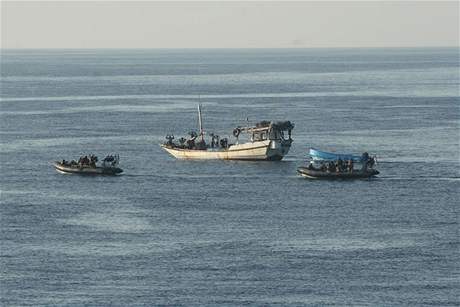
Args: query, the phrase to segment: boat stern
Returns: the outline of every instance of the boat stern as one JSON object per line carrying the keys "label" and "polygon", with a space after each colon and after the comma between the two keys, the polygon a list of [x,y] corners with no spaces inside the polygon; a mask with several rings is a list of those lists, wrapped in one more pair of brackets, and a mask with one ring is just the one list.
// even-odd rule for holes
{"label": "boat stern", "polygon": [[284,156],[287,155],[291,147],[292,141],[293,140],[271,140],[269,145],[267,149],[267,160],[269,160],[274,161],[283,159]]}

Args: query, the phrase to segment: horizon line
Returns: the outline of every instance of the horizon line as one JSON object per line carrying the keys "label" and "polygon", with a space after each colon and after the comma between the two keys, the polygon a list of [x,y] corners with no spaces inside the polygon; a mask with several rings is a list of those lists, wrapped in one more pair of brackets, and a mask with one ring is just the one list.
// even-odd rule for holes
{"label": "horizon line", "polygon": [[432,46],[426,45],[428,46],[333,46],[329,47],[325,46],[299,47],[88,47],[24,47],[14,48],[6,47],[8,48],[0,47],[0,50],[212,50],[235,49],[252,49],[256,50],[267,49],[338,49],[405,49],[428,48],[460,48],[460,45],[446,45]]}

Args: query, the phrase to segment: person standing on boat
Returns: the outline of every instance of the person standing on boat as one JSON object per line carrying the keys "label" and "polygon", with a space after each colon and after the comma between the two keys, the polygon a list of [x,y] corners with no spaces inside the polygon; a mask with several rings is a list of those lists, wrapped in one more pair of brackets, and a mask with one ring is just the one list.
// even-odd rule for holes
{"label": "person standing on boat", "polygon": [[353,171],[353,161],[351,158],[348,162],[348,170],[351,174]]}
{"label": "person standing on boat", "polygon": [[368,162],[369,168],[373,168],[373,167],[375,164],[375,158],[373,157],[371,157]]}
{"label": "person standing on boat", "polygon": [[361,159],[362,163],[362,171],[367,171],[368,164],[369,160],[369,154],[366,152],[365,151],[362,155]]}
{"label": "person standing on boat", "polygon": [[342,159],[339,158],[337,161],[337,172],[342,172],[343,170],[343,163]]}

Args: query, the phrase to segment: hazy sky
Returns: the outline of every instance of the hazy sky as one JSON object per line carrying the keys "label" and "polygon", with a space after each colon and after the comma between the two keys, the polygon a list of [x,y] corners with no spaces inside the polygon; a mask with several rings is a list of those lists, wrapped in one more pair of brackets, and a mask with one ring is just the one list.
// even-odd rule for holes
{"label": "hazy sky", "polygon": [[9,2],[1,1],[1,48],[254,48],[323,47],[346,47],[449,46],[459,46],[459,1],[441,2],[345,2],[193,2],[79,2],[75,1],[53,2]]}

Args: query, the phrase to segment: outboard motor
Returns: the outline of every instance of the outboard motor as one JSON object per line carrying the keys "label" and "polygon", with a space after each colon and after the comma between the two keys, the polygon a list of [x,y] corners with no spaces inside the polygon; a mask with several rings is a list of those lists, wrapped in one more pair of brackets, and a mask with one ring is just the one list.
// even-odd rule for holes
{"label": "outboard motor", "polygon": [[102,166],[105,167],[116,167],[118,165],[119,161],[119,156],[117,155],[108,155],[103,159],[102,164]]}

